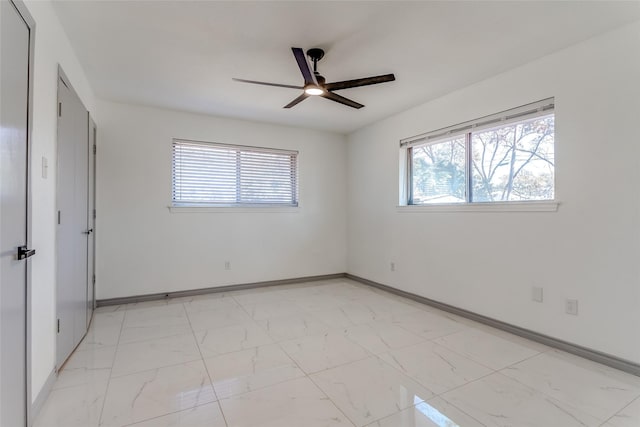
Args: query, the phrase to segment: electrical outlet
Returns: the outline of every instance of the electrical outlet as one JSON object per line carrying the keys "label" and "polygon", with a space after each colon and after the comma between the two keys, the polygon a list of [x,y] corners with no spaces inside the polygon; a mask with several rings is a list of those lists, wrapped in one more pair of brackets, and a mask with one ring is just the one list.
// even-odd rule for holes
{"label": "electrical outlet", "polygon": [[395,262],[391,262],[390,265],[390,271],[395,272],[395,267],[396,269]]}
{"label": "electrical outlet", "polygon": [[534,286],[533,288],[532,286],[532,300],[536,302],[543,302],[543,288]]}
{"label": "electrical outlet", "polygon": [[567,314],[574,315],[578,316],[578,300],[576,299],[566,299],[565,304],[565,311]]}
{"label": "electrical outlet", "polygon": [[225,270],[231,270],[231,265],[230,261],[225,261],[224,266]]}

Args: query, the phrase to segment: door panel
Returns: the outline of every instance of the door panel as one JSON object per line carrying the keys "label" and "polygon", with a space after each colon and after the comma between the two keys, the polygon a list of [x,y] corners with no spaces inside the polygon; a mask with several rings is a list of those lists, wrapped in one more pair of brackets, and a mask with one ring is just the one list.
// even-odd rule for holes
{"label": "door panel", "polygon": [[57,345],[57,367],[61,366],[84,336],[87,326],[87,247],[88,171],[88,113],[80,100],[67,82],[61,76],[58,86],[59,113],[58,122],[57,206],[58,210],[57,243],[57,310],[59,322]]}
{"label": "door panel", "polygon": [[91,118],[89,120],[89,135],[88,148],[89,152],[88,193],[88,206],[87,219],[89,231],[88,238],[87,279],[87,324],[89,324],[91,319],[95,302],[95,209],[95,180],[96,172],[95,168],[96,160],[96,139],[97,129],[95,124]]}
{"label": "door panel", "polygon": [[0,345],[1,351],[0,359],[0,426],[24,426],[26,422],[26,323],[27,259],[18,259],[17,248],[27,244],[27,198],[29,61],[30,30],[12,3],[3,0],[0,4],[1,53],[0,66],[0,195],[1,199],[0,220]]}

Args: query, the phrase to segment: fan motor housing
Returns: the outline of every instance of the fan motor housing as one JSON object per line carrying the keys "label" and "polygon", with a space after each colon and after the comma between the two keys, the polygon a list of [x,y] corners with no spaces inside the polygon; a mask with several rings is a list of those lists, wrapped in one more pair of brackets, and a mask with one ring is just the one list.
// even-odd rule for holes
{"label": "fan motor housing", "polygon": [[323,58],[324,54],[325,54],[324,50],[323,50],[319,48],[312,48],[308,50],[307,51],[307,55],[314,61],[318,61]]}

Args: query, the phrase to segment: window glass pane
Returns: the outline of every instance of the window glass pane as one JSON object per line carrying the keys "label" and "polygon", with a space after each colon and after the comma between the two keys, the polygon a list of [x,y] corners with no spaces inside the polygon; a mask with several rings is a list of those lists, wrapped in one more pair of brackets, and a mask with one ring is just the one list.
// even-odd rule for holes
{"label": "window glass pane", "polygon": [[414,147],[412,147],[412,172],[413,176],[412,187],[413,204],[440,203],[454,203],[465,202],[465,142],[464,137],[458,137],[447,141]]}
{"label": "window glass pane", "polygon": [[478,202],[544,200],[554,200],[554,115],[552,114],[475,133],[471,136],[472,159],[472,184],[471,201]]}

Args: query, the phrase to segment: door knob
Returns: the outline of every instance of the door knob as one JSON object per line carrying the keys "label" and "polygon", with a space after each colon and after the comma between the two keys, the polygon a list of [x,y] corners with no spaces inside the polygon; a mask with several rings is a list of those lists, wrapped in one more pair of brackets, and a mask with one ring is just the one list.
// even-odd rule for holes
{"label": "door knob", "polygon": [[86,231],[81,232],[84,234],[88,235],[92,233],[93,231],[93,229],[90,229]]}
{"label": "door knob", "polygon": [[28,249],[26,245],[24,246],[18,247],[18,255],[17,253],[18,258],[16,259],[20,260],[25,259],[34,255],[35,255],[36,251],[35,249]]}

